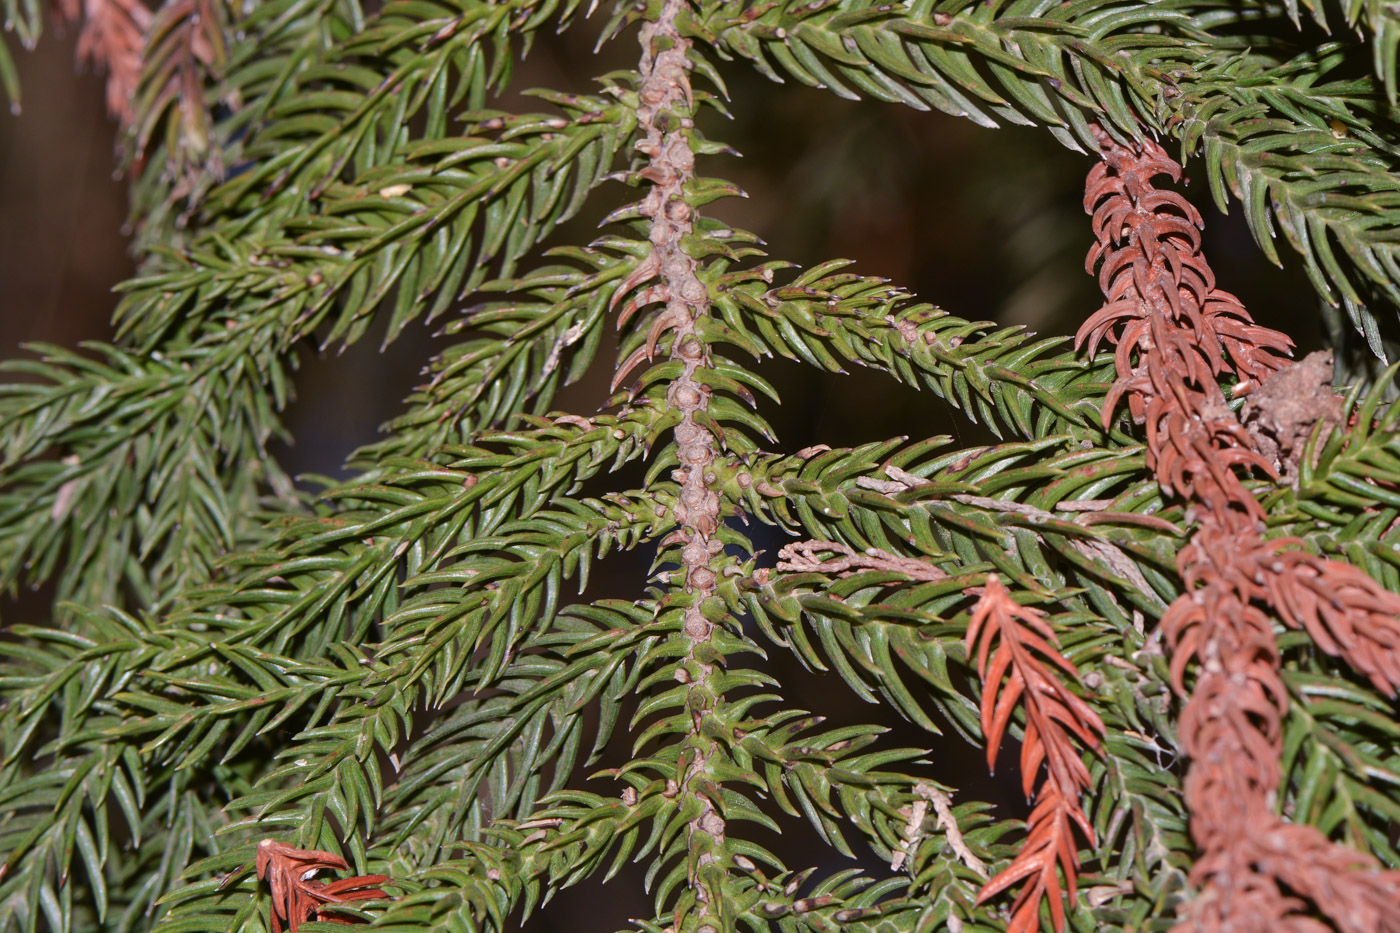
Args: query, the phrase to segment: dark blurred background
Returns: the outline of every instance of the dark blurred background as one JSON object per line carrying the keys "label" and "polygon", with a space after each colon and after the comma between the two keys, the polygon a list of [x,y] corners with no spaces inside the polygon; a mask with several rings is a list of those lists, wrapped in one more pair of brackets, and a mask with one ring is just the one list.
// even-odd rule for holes
{"label": "dark blurred background", "polygon": [[[711,158],[701,170],[739,183],[752,197],[714,205],[714,213],[765,238],[772,257],[810,264],[836,257],[852,258],[861,273],[884,276],[958,315],[1026,326],[1044,334],[1068,334],[1101,303],[1095,282],[1082,271],[1091,233],[1080,203],[1089,157],[1063,149],[1042,131],[1015,126],[991,132],[966,121],[886,104],[855,104],[797,84],[774,85],[741,67],[728,67],[732,122],[709,112],[700,123],[706,134],[735,146],[744,158]],[[0,354],[16,355],[22,342],[46,341],[67,345],[110,337],[111,288],[135,269],[124,238],[125,184],[113,176],[115,127],[103,112],[102,79],[74,67],[72,36],[51,31],[33,53],[14,48],[24,92],[24,113],[0,115]],[[298,443],[279,452],[290,471],[339,475],[344,458],[395,414],[438,342],[420,326],[379,355],[379,335],[371,334],[340,357],[305,358],[287,425]],[[987,434],[954,414],[945,402],[864,371],[840,377],[777,361],[763,365],[763,374],[780,389],[785,404],[764,411],[789,452],[817,443],[848,445],[899,435],[953,434],[966,444],[985,442]],[[1284,272],[1269,266],[1252,243],[1238,211],[1223,218],[1209,204],[1204,183],[1186,189],[1207,215],[1206,246],[1222,287],[1237,293],[1260,321],[1290,332],[1306,351],[1318,345],[1321,334],[1312,291],[1296,265]],[[980,752],[954,738],[933,737],[889,720],[892,743],[932,749],[930,774],[1018,815],[1026,812],[1014,779],[1015,749],[1003,749],[998,781],[988,778]],[[612,44],[600,61],[591,50],[596,27],[588,25],[538,46],[519,71],[515,86],[589,91],[588,76],[635,63],[635,32]],[[530,929],[608,933],[652,912],[635,871],[603,888],[588,886],[565,893],[529,922]],[[888,720],[881,709],[854,701],[833,675],[813,675],[775,654],[769,665],[791,703],[829,715],[831,725]],[[829,851],[802,822],[788,820],[780,837],[748,825],[731,828],[781,853],[793,868],[807,868],[814,853]],[[607,595],[638,595],[648,555],[611,558],[596,587]],[[608,185],[583,217],[557,232],[552,242],[587,242],[605,212],[633,195],[620,185]],[[586,413],[604,397],[603,380],[590,379],[560,400],[560,407]],[[4,606],[8,621],[42,621],[43,599]],[[627,737],[620,733],[609,749],[610,759],[627,755]],[[500,107],[537,107],[514,93]],[[849,864],[833,854],[822,873]],[[883,867],[867,858],[861,864],[878,875]]]}

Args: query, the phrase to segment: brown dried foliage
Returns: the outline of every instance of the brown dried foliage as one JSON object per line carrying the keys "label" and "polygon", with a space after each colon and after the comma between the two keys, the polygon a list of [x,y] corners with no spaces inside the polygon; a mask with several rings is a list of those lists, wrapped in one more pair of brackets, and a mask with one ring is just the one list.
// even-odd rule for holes
{"label": "brown dried foliage", "polygon": [[989,768],[994,768],[997,752],[1017,706],[1024,706],[1026,719],[1020,762],[1023,790],[1029,798],[1043,764],[1047,767],[1035,795],[1036,803],[1028,822],[1026,839],[1013,862],[984,886],[977,902],[982,903],[1014,885],[1025,882],[1014,901],[1007,933],[1031,933],[1038,929],[1041,902],[1047,898],[1056,930],[1065,927],[1064,897],[1075,898],[1078,872],[1078,836],[1092,844],[1095,836],[1079,800],[1092,783],[1079,748],[1099,749],[1105,726],[1090,706],[1063,684],[1053,669],[1078,680],[1078,669],[1059,652],[1053,632],[1040,611],[1017,604],[995,575],[989,575],[973,610],[966,637],[969,656],[975,652],[983,690],[981,718]]}
{"label": "brown dried foliage", "polygon": [[[1192,878],[1202,888],[1179,929],[1207,931],[1340,931],[1359,933],[1400,930],[1400,873],[1381,870],[1374,857],[1331,842],[1312,826],[1288,824],[1273,811],[1280,789],[1281,735],[1288,701],[1272,619],[1306,630],[1320,650],[1345,660],[1388,695],[1400,685],[1400,600],[1357,568],[1309,553],[1298,540],[1262,538],[1263,509],[1241,482],[1240,471],[1256,469],[1276,479],[1277,451],[1263,451],[1229,406],[1218,384],[1222,378],[1237,377],[1236,394],[1246,394],[1287,366],[1288,337],[1254,323],[1237,298],[1218,289],[1200,247],[1201,216],[1178,193],[1153,188],[1154,175],[1179,180],[1180,168],[1154,143],[1128,148],[1099,133],[1103,162],[1090,172],[1085,201],[1098,240],[1087,257],[1109,300],[1080,330],[1077,341],[1092,350],[1105,340],[1116,345],[1117,379],[1104,408],[1105,425],[1123,397],[1135,421],[1146,426],[1149,463],[1163,489],[1186,500],[1197,528],[1176,561],[1185,589],[1160,622],[1170,648],[1173,686],[1184,695],[1187,667],[1200,661],[1180,722],[1181,745],[1192,763],[1184,784],[1193,838],[1202,851]],[[1326,426],[1332,413],[1319,411],[1316,422]]]}
{"label": "brown dried foliage", "polygon": [[175,196],[185,196],[196,182],[194,175],[200,171],[218,179],[225,170],[216,148],[210,146],[211,120],[205,101],[205,81],[225,61],[225,12],[222,0],[165,0],[155,12],[141,0],[53,0],[60,17],[81,27],[76,55],[107,73],[106,98],[108,110],[133,137],[138,165],[159,129],[165,127],[172,166],[184,174],[177,181]]}
{"label": "brown dried foliage", "polygon": [[1241,412],[1241,419],[1260,452],[1285,476],[1297,484],[1301,461],[1310,438],[1318,431],[1324,437],[1344,421],[1344,399],[1331,386],[1335,358],[1330,351],[1317,351],[1295,364],[1285,367],[1263,381],[1259,388],[1250,392]]}
{"label": "brown dried foliage", "polygon": [[385,892],[377,887],[390,879],[382,875],[357,876],[333,881],[323,881],[313,878],[318,871],[329,869],[346,870],[348,866],[344,859],[326,851],[297,849],[265,838],[258,845],[256,863],[257,876],[270,884],[272,904],[271,916],[273,933],[280,933],[285,928],[295,933],[299,925],[310,920],[348,923],[352,921],[334,914],[334,905],[386,897]]}
{"label": "brown dried foliage", "polygon": [[62,18],[71,23],[81,22],[76,52],[80,61],[90,61],[97,70],[107,73],[106,102],[108,111],[125,126],[130,126],[136,119],[135,102],[143,68],[143,53],[153,17],[149,9],[138,0],[56,0],[56,7]]}

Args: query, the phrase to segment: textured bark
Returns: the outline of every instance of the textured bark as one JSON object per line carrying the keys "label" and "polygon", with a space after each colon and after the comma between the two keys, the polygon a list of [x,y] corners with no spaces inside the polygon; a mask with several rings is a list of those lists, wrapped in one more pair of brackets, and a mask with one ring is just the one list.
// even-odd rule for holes
{"label": "textured bark", "polygon": [[[649,221],[652,250],[640,269],[659,280],[636,301],[665,303],[653,319],[646,354],[650,357],[661,335],[672,330],[671,358],[681,364],[681,373],[668,385],[667,406],[681,416],[674,433],[681,465],[672,475],[681,487],[673,515],[678,523],[685,586],[693,599],[684,614],[683,632],[689,644],[683,667],[689,680],[687,704],[692,720],[680,790],[700,803],[699,813],[688,823],[689,881],[696,903],[693,928],[705,933],[725,929],[720,901],[726,825],[711,796],[710,759],[718,752],[702,726],[719,699],[709,682],[718,669],[710,643],[716,624],[704,613],[705,603],[715,596],[721,542],[714,536],[720,525],[721,505],[714,465],[720,451],[716,436],[695,417],[708,409],[709,390],[696,376],[697,370],[710,365],[710,349],[697,331],[696,321],[709,313],[708,289],[697,274],[697,263],[682,249],[682,241],[692,232],[694,212],[684,188],[694,177],[694,153],[687,131],[693,128],[688,53],[691,41],[681,36],[674,20],[684,8],[684,0],[666,0],[656,22],[643,25],[640,37],[642,48],[639,123],[643,135],[636,148],[650,160],[641,175],[653,183],[638,212]],[[622,363],[620,376],[639,360]]]}

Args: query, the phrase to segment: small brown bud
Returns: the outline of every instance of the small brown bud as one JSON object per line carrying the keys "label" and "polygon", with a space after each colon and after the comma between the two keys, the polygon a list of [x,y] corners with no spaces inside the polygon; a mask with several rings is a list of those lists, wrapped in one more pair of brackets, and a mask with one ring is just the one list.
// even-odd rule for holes
{"label": "small brown bud", "polygon": [[682,282],[680,289],[680,296],[693,304],[699,304],[708,298],[708,291],[702,282],[692,277]]}
{"label": "small brown bud", "polygon": [[722,837],[725,832],[725,822],[719,814],[712,810],[703,814],[699,821],[699,829],[714,837]]}
{"label": "small brown bud", "polygon": [[712,457],[712,453],[707,445],[700,443],[695,443],[686,448],[684,452],[684,459],[688,462],[696,464],[702,464],[708,462]]}
{"label": "small brown bud", "polygon": [[692,409],[699,405],[702,397],[700,392],[694,387],[689,385],[680,385],[673,390],[673,401],[679,407],[685,409]]}

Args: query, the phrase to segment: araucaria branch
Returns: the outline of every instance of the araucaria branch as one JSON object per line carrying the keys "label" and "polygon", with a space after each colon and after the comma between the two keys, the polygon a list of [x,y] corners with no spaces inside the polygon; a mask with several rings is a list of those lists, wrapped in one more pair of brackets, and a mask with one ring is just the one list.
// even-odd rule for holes
{"label": "araucaria branch", "polygon": [[1295,539],[1263,538],[1264,509],[1241,480],[1251,470],[1277,479],[1279,464],[1267,460],[1226,399],[1219,383],[1235,379],[1234,395],[1247,394],[1285,367],[1289,338],[1255,324],[1236,297],[1220,290],[1200,249],[1201,216],[1179,193],[1153,188],[1154,175],[1180,180],[1180,167],[1150,140],[1129,148],[1099,130],[1102,162],[1090,172],[1085,199],[1097,240],[1088,257],[1089,271],[1096,269],[1108,303],[1079,330],[1078,341],[1092,352],[1105,339],[1116,344],[1117,380],[1102,409],[1106,425],[1123,396],[1135,421],[1146,426],[1148,464],[1164,490],[1183,499],[1197,527],[1176,561],[1185,590],[1162,617],[1175,688],[1187,697],[1180,723],[1181,744],[1192,762],[1184,784],[1193,837],[1202,852],[1191,873],[1200,890],[1178,929],[1198,931],[1319,931],[1318,914],[1345,933],[1400,930],[1400,872],[1383,870],[1371,855],[1333,843],[1312,826],[1289,823],[1277,813],[1283,721],[1288,701],[1272,620],[1307,630],[1320,649],[1347,661],[1392,697],[1399,683],[1396,650],[1400,643],[1400,600],[1354,567],[1319,558]]}
{"label": "araucaria branch", "polygon": [[[0,362],[0,933],[302,933],[332,922],[397,933],[516,933],[540,909],[572,933],[1400,933],[1400,405],[1380,378],[1391,308],[1400,305],[1400,22],[1386,3],[977,0],[0,0],[0,98],[19,106],[15,45],[30,45],[58,10],[109,90],[120,123],[137,275],[119,287],[109,341],[43,347]],[[1037,124],[1078,152],[1103,154],[1086,196],[1106,302],[1077,341],[948,312],[915,296],[899,268],[928,248],[970,264],[963,282],[1016,288],[1051,319],[1058,248],[1085,230],[1038,194],[1082,179],[1080,156],[1055,159],[1001,133],[946,150],[948,120]],[[1200,216],[1152,179],[1181,170],[1142,136],[1204,153],[1197,168],[1222,206],[1233,196],[1267,256],[1287,241],[1326,302],[1336,354],[1290,364],[1285,335],[1256,325],[1200,254]],[[405,354],[428,349],[423,381],[383,427],[383,439],[349,446],[367,425],[340,418],[394,369],[356,355],[306,366],[374,336]],[[1029,820],[1003,811],[963,764],[1016,742]],[[931,112],[883,147],[875,100]],[[710,172],[750,154],[745,212],[711,205],[743,192]],[[706,137],[707,111],[731,112],[734,147]],[[998,436],[973,447],[941,415],[972,420]],[[1017,237],[978,236],[1015,200]],[[825,92],[867,102],[818,114],[805,103]],[[862,195],[885,157],[916,159]],[[330,366],[364,392],[319,392]]]}

